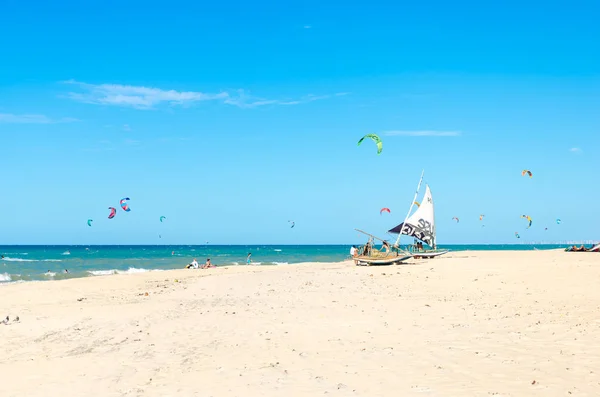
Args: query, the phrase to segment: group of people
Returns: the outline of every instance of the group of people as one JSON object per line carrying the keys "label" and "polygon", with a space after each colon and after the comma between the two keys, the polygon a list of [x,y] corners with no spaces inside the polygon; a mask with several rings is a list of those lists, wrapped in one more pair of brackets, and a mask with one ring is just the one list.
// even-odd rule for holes
{"label": "group of people", "polygon": [[600,243],[596,245],[589,248],[586,248],[583,244],[582,246],[578,247],[574,245],[573,246],[566,249],[565,250],[565,251],[570,252],[600,252]]}
{"label": "group of people", "polygon": [[[371,254],[373,246],[371,242],[372,241],[368,241],[365,245],[363,249],[362,255],[367,256]],[[380,251],[385,251],[383,252],[389,253],[391,248],[388,242],[384,240],[381,247]],[[359,255],[359,251],[357,247],[353,245],[350,250],[350,256],[354,258],[355,257]]]}
{"label": "group of people", "polygon": [[419,241],[414,244],[414,249],[417,251],[422,251],[424,250],[423,243]]}
{"label": "group of people", "polygon": [[[204,265],[199,265],[195,257],[192,262],[188,264],[185,268],[188,269],[205,269],[215,267],[216,267],[213,263],[212,265],[210,258],[207,258],[207,259]],[[252,261],[251,257],[252,253],[248,253],[246,261],[247,265],[250,265]]]}
{"label": "group of people", "polygon": [[196,259],[195,257],[192,262],[186,266],[186,269],[205,269],[215,267],[215,265],[211,263],[210,257],[209,259],[208,257],[205,263],[205,264],[200,266]]}

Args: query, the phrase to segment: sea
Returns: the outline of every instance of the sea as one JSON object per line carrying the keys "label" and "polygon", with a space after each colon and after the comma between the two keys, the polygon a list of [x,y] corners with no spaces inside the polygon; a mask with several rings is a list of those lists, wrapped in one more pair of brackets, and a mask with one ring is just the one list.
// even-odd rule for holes
{"label": "sea", "polygon": [[[252,265],[267,266],[284,266],[290,264],[306,262],[336,262],[348,259],[351,245],[165,245],[152,245],[112,246],[94,245],[90,246],[42,245],[30,246],[19,245],[15,246],[0,246],[0,284],[15,282],[55,280],[84,277],[94,277],[176,269],[182,269],[195,258],[202,265],[208,257],[215,266],[245,266],[248,253],[251,253]],[[509,250],[535,250],[566,248],[567,244],[519,244],[515,245],[447,245],[438,247],[454,251]]]}

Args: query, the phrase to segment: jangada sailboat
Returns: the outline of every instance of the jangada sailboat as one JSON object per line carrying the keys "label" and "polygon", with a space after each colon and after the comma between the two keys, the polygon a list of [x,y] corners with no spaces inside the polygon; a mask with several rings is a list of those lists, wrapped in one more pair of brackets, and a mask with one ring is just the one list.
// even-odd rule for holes
{"label": "jangada sailboat", "polygon": [[[356,228],[356,230],[369,236],[369,240],[365,246],[360,247],[358,255],[354,257],[356,265],[378,265],[397,264],[406,261],[412,257],[419,258],[432,258],[445,254],[449,250],[438,250],[436,244],[435,220],[434,215],[434,205],[429,186],[426,185],[425,196],[415,212],[411,215],[413,209],[422,183],[424,173],[423,171],[414,198],[404,221],[395,227],[389,230],[388,233],[399,234],[396,242],[391,246],[384,240]],[[400,240],[402,235],[413,236],[433,249],[423,249],[418,245],[409,246],[409,251],[402,249],[400,245]],[[376,239],[382,242],[381,250],[374,249],[374,239]]]}
{"label": "jangada sailboat", "polygon": [[[420,189],[423,178],[423,172],[413,201],[406,218],[403,222],[387,232],[399,235],[394,245],[399,247],[401,235],[412,236],[422,244],[416,244],[409,246],[409,250],[415,258],[433,258],[448,253],[450,250],[438,250],[436,242],[436,235],[434,209],[434,204],[430,189],[428,185],[426,185],[425,193],[420,205],[416,200]],[[427,249],[423,248],[422,243],[426,243],[431,249]],[[417,205],[417,210],[411,215],[410,215],[415,205]]]}

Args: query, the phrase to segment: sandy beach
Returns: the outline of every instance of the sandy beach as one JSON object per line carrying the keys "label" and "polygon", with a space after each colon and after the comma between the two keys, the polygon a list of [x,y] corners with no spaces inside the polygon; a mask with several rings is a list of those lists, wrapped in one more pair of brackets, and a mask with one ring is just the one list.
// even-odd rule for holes
{"label": "sandy beach", "polygon": [[351,262],[273,266],[243,266],[202,270],[178,270],[41,282],[20,283],[0,286],[0,318],[10,315],[9,325],[0,325],[0,396],[317,396],[600,396],[600,254],[555,251],[455,252],[438,259],[384,267],[355,267]]}

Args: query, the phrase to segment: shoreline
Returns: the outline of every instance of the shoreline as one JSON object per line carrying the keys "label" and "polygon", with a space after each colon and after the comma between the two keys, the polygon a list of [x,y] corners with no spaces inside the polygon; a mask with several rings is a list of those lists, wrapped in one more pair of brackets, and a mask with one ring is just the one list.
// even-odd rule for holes
{"label": "shoreline", "polygon": [[[126,269],[110,268],[112,269],[88,269],[66,273],[60,271],[50,272],[30,273],[27,278],[22,278],[22,273],[11,273],[0,271],[0,287],[11,284],[18,283],[49,281],[59,281],[83,278],[94,278],[108,276],[126,275],[127,276],[151,272],[167,272],[181,270],[207,270],[205,269],[184,269],[182,264],[182,268],[171,267],[163,268],[150,268],[130,266]],[[472,253],[496,253],[501,255],[505,253],[558,252],[564,252],[564,248],[536,248],[534,247],[530,250],[473,250],[467,249],[459,251],[451,251],[447,254],[434,260],[448,259],[465,252]],[[339,261],[311,261],[291,263],[287,262],[255,262],[250,266],[263,266],[267,267],[276,266],[289,266],[307,264],[307,263],[314,264],[340,263],[349,260],[349,254],[346,258]],[[241,263],[228,264],[218,265],[217,263],[216,268],[232,268],[249,266]],[[399,266],[414,264],[423,260],[419,259],[412,259]],[[52,263],[57,261],[53,259],[49,260],[42,260],[36,262],[47,262]],[[124,261],[129,260],[125,257]],[[9,261],[13,258],[8,258]]]}

